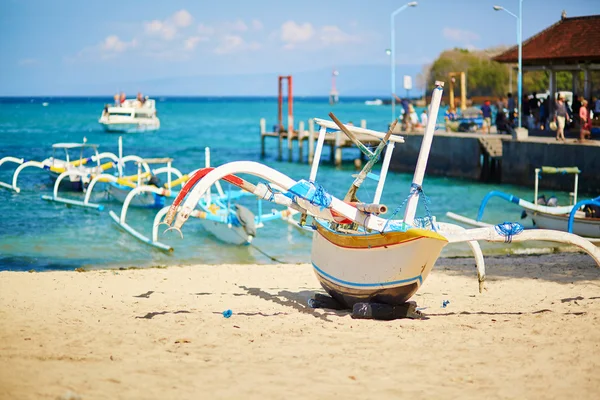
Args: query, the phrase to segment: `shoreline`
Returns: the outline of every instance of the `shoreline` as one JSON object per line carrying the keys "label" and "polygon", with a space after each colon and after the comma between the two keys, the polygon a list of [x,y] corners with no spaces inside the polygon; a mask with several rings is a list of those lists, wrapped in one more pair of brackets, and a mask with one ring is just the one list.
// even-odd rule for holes
{"label": "shoreline", "polygon": [[[0,272],[0,398],[39,399],[66,398],[68,392],[79,394],[82,399],[239,398],[294,398],[298,397],[395,398],[408,395],[415,398],[517,398],[595,398],[600,384],[597,355],[600,344],[600,271],[586,254],[562,254],[486,258],[487,290],[479,295],[474,261],[466,258],[442,258],[413,299],[428,319],[387,321],[355,320],[347,312],[307,308],[307,300],[317,292],[323,293],[309,264],[275,265],[202,265],[118,270],[52,271],[45,273]],[[221,315],[225,310],[233,310],[230,319]]]}

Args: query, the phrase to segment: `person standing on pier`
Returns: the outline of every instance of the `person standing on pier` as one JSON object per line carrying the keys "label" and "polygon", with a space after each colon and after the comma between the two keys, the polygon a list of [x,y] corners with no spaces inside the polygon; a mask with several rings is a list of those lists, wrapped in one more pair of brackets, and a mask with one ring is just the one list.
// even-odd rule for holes
{"label": "person standing on pier", "polygon": [[584,142],[586,138],[591,138],[591,121],[587,105],[588,105],[587,100],[583,99],[580,106],[579,111],[580,131],[580,135],[579,142]]}
{"label": "person standing on pier", "polygon": [[484,134],[487,127],[487,133],[490,134],[491,132],[491,120],[492,114],[491,105],[490,107],[491,102],[487,99],[481,107],[480,112],[482,114],[483,118],[483,124]]}
{"label": "person standing on pier", "polygon": [[515,103],[515,99],[512,97],[512,93],[508,93],[507,95],[508,103],[509,119],[511,122],[512,123],[514,121],[516,105]]}
{"label": "person standing on pier", "polygon": [[565,141],[564,131],[568,115],[567,109],[565,104],[562,95],[559,95],[557,101],[554,120],[557,124],[557,133],[556,140]]}

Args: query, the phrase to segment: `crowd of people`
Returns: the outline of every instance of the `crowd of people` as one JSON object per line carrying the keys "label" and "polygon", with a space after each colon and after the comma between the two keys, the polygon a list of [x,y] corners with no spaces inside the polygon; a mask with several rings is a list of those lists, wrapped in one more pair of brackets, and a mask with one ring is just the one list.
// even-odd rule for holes
{"label": "crowd of people", "polygon": [[[558,94],[555,102],[551,104],[553,98],[541,96],[534,92],[523,97],[522,108],[522,126],[531,130],[534,129],[556,131],[556,140],[565,141],[565,131],[572,129],[579,129],[579,141],[582,142],[591,137],[592,124],[594,119],[600,119],[600,99],[594,97],[588,101],[582,97],[575,94],[571,106],[562,93]],[[498,133],[504,133],[513,134],[518,124],[518,104],[512,93],[508,93],[506,97],[502,96],[493,104],[490,100],[486,100],[477,110],[477,114],[482,120],[481,128],[484,133],[491,133],[491,126],[495,125]],[[455,109],[450,108],[445,112],[446,130],[450,130],[460,118]]]}
{"label": "crowd of people", "polygon": [[[119,107],[124,107],[127,100],[125,92],[121,92],[120,94],[118,93],[114,95],[114,106]],[[139,108],[144,106],[148,98],[148,96],[143,96],[141,92],[138,92],[136,99],[134,102],[133,107]]]}

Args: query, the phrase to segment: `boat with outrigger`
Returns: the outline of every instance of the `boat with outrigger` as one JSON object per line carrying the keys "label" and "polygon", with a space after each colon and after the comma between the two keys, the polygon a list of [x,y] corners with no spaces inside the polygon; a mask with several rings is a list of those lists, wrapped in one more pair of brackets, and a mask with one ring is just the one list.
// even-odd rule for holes
{"label": "boat with outrigger", "polygon": [[[530,218],[532,222],[532,228],[547,229],[577,234],[600,246],[600,196],[592,199],[578,200],[578,184],[581,171],[578,167],[561,167],[544,166],[535,169],[535,177],[533,203],[511,194],[495,190],[488,193],[482,200],[475,219],[451,212],[447,212],[446,216],[456,221],[471,227],[488,227],[493,225],[483,221],[483,216],[490,199],[499,198],[519,206],[522,210],[521,219]],[[539,181],[544,174],[549,175],[574,175],[573,204],[566,206],[560,206],[555,196],[547,198],[543,195],[539,195]]]}
{"label": "boat with outrigger", "polygon": [[[466,229],[458,225],[440,222],[430,214],[423,188],[423,180],[432,141],[443,88],[443,82],[436,82],[429,111],[430,118],[424,135],[411,186],[407,198],[388,218],[381,217],[388,208],[380,202],[394,145],[404,143],[404,137],[391,134],[398,120],[393,122],[387,134],[343,124],[331,113],[332,120],[314,119],[320,127],[315,154],[308,180],[296,180],[261,163],[246,161],[230,162],[217,168],[193,174],[166,214],[163,223],[169,226],[168,230],[180,230],[192,214],[198,202],[216,182],[223,179],[263,199],[294,209],[301,214],[300,223],[302,227],[313,231],[311,260],[316,277],[335,303],[346,308],[352,308],[355,315],[375,304],[391,307],[404,307],[409,299],[417,292],[431,271],[443,248],[449,244],[467,242],[475,255],[480,292],[485,283],[485,264],[478,241],[511,243],[532,240],[544,240],[573,244],[589,254],[600,267],[600,250],[586,240],[574,234],[545,229],[525,231],[519,223],[508,222],[488,227]],[[332,131],[345,133],[369,159],[350,187],[343,200],[331,195],[316,180],[325,136]],[[355,195],[385,148],[381,170],[377,178],[377,189],[371,202],[360,201]],[[356,134],[366,134],[380,139],[380,143],[373,152],[356,139]],[[419,218],[415,217],[419,199],[424,201],[427,216]],[[264,181],[254,184],[236,176],[241,173],[252,175]],[[393,219],[396,215],[404,206],[404,219]],[[307,217],[312,217],[312,223],[307,224]],[[415,306],[406,308],[414,313]]]}
{"label": "boat with outrigger", "polygon": [[[82,143],[56,143],[52,145],[52,156],[41,161],[30,160],[11,156],[4,157],[0,159],[0,167],[4,164],[16,164],[17,166],[12,175],[12,178],[10,183],[0,181],[0,187],[11,190],[17,193],[21,193],[21,188],[18,183],[18,179],[23,170],[27,168],[37,168],[47,171],[51,180],[62,186],[64,190],[81,191],[86,183],[85,177],[102,173],[110,169],[114,168],[117,157],[115,154],[107,152],[99,153],[97,145],[88,143],[85,137]],[[56,154],[64,152],[64,159]],[[72,152],[75,151],[80,155],[73,157]]]}
{"label": "boat with outrigger", "polygon": [[[209,187],[205,194],[198,199],[190,215],[201,224],[202,228],[219,240],[234,245],[250,245],[257,234],[257,230],[264,227],[265,222],[276,220],[289,221],[297,212],[288,209],[278,210],[273,209],[268,212],[263,212],[262,201],[258,200],[258,211],[256,215],[246,207],[238,202],[245,197],[254,197],[253,193],[242,188],[225,192],[220,183],[216,182],[214,186]],[[109,215],[119,227],[143,243],[164,251],[170,252],[174,251],[173,247],[158,240],[158,228],[163,218],[172,207],[166,206],[160,209],[156,214],[153,222],[151,236],[146,236],[131,226],[127,221],[127,213],[133,199],[141,193],[156,191],[153,187],[142,185],[134,189],[128,194],[123,203],[120,214],[109,210]],[[176,181],[178,184],[187,182],[191,179],[198,179],[213,169],[210,165],[210,149],[205,147],[205,167],[184,175]],[[180,191],[169,193],[169,197],[175,197],[175,201],[184,198],[188,193],[184,185]]]}

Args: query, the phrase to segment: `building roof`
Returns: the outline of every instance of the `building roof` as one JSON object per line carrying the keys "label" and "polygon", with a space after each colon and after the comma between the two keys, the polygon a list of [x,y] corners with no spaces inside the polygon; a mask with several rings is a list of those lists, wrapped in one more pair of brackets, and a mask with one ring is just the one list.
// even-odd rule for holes
{"label": "building roof", "polygon": [[[522,55],[523,65],[575,64],[582,62],[600,63],[600,24],[600,15],[568,18],[564,16],[556,23],[523,42]],[[494,61],[505,63],[518,63],[518,46],[515,46],[493,58]]]}

